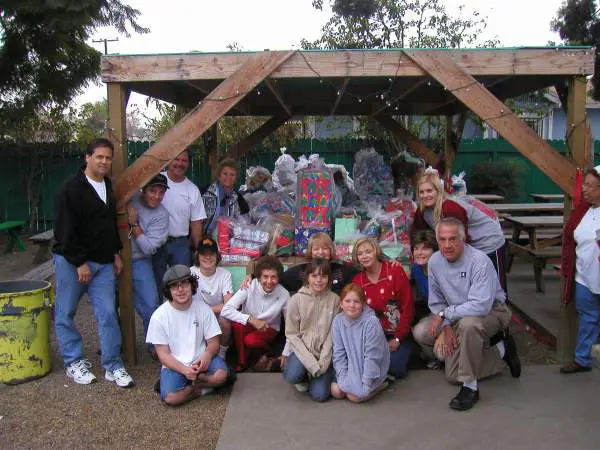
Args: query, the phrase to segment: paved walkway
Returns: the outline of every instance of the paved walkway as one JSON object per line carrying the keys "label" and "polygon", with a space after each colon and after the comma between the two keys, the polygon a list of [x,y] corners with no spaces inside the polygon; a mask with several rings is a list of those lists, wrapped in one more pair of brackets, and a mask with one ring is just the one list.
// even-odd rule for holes
{"label": "paved walkway", "polygon": [[597,426],[600,421],[600,371],[566,377],[559,374],[556,366],[526,366],[522,378],[515,380],[507,373],[481,383],[481,399],[474,409],[466,412],[454,412],[447,407],[448,402],[458,388],[446,383],[441,372],[425,371],[412,372],[408,378],[399,382],[371,402],[355,405],[343,400],[332,400],[323,404],[314,403],[285,383],[278,374],[242,374],[233,390],[217,446],[217,450],[286,449],[359,449],[363,450],[392,449],[430,450],[473,449],[481,450],[508,449],[580,450],[598,448]]}

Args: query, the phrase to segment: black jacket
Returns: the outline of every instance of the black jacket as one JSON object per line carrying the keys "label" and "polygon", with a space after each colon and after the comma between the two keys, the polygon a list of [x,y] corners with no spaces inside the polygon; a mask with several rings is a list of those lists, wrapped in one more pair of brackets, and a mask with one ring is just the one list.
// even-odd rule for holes
{"label": "black jacket", "polygon": [[116,202],[110,180],[105,178],[107,197],[107,205],[103,202],[88,181],[82,169],[71,179],[64,183],[57,198],[56,215],[56,220],[54,229],[55,243],[52,251],[63,256],[70,263],[77,267],[88,261],[106,264],[114,262],[114,256],[122,247],[117,228],[116,211]]}

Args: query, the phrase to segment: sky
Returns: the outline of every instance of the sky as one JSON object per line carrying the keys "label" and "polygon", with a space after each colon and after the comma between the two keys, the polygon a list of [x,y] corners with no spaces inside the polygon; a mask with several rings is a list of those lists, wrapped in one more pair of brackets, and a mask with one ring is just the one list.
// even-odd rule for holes
{"label": "sky", "polygon": [[[128,54],[227,51],[227,45],[236,42],[245,50],[271,50],[299,48],[301,39],[316,40],[320,35],[320,30],[330,16],[330,10],[318,11],[311,6],[312,0],[228,0],[208,1],[186,0],[124,0],[131,6],[141,11],[138,22],[151,30],[149,34],[128,37],[118,35],[113,29],[99,29],[92,39],[119,38],[118,42],[108,42],[108,53]],[[545,46],[549,40],[559,42],[558,35],[550,31],[550,22],[563,0],[440,0],[450,14],[455,15],[460,5],[465,5],[464,15],[470,15],[470,11],[477,10],[486,18],[488,26],[481,40],[498,37],[501,46]],[[79,104],[89,101],[96,101],[105,97],[106,89],[103,85],[91,87],[75,102]],[[143,104],[143,97],[133,94],[129,104]],[[103,52],[103,43],[91,44]]]}

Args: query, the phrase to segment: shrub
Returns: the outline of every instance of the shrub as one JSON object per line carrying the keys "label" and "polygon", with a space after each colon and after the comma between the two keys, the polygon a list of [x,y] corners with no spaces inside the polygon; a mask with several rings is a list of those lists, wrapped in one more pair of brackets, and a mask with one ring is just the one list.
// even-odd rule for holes
{"label": "shrub", "polygon": [[524,172],[523,166],[516,161],[492,161],[478,163],[472,166],[466,177],[468,192],[479,194],[496,194],[501,195],[508,199],[518,196],[521,178]]}

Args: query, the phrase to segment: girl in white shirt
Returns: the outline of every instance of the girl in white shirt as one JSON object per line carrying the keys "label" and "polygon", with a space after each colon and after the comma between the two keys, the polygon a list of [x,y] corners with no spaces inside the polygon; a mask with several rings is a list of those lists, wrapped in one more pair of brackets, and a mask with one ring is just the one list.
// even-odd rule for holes
{"label": "girl in white shirt", "polygon": [[[221,313],[221,319],[231,321],[238,355],[238,365],[236,369],[239,372],[251,367],[264,355],[270,352],[270,344],[280,331],[281,321],[286,313],[289,296],[289,292],[278,283],[284,268],[276,256],[263,256],[256,263],[256,277],[249,285],[247,289],[240,289],[223,307]],[[266,362],[266,358],[262,357],[262,362]]]}
{"label": "girl in white shirt", "polygon": [[218,267],[221,257],[216,242],[211,239],[205,238],[200,243],[194,257],[194,261],[195,265],[190,268],[191,273],[198,278],[198,287],[197,291],[194,295],[194,299],[202,300],[209,306],[217,318],[221,329],[219,356],[225,360],[229,342],[231,335],[231,327],[229,322],[221,317],[221,312],[225,303],[231,298],[233,294],[231,273],[222,267]]}

